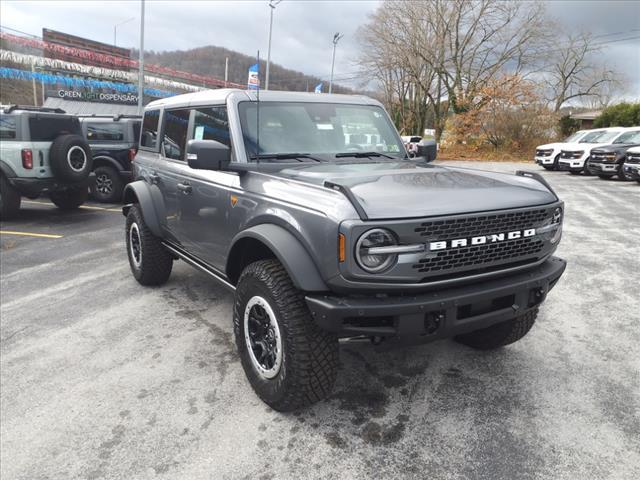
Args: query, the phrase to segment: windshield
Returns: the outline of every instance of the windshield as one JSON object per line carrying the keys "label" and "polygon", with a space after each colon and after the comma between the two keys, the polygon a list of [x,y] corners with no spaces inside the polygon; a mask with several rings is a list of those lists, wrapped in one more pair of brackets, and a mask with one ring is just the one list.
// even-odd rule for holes
{"label": "windshield", "polygon": [[596,138],[594,139],[596,140],[590,143],[608,143],[611,141],[621,133],[620,131],[614,131],[612,132],[605,132]]}
{"label": "windshield", "polygon": [[564,143],[568,143],[575,142],[585,133],[582,131],[578,131],[568,137],[564,140]]}
{"label": "windshield", "polygon": [[238,108],[245,147],[249,158],[266,155],[285,155],[295,153],[318,155],[332,155],[349,152],[378,152],[396,158],[406,158],[405,150],[392,125],[383,109],[376,106],[321,103],[275,102],[260,102],[259,121],[259,151],[258,153],[257,102],[240,102]]}
{"label": "windshield", "polygon": [[640,130],[634,131],[627,132],[621,135],[615,140],[614,144],[631,144],[640,143]]}
{"label": "windshield", "polygon": [[595,140],[604,133],[607,133],[604,131],[595,131],[597,132],[593,132],[589,133],[582,138],[578,143],[595,143]]}

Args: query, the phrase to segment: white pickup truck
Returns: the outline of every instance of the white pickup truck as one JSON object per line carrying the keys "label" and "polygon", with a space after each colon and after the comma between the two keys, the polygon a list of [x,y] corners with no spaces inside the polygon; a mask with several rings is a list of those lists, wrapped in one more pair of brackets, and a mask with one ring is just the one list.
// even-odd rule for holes
{"label": "white pickup truck", "polygon": [[[581,130],[576,132],[561,142],[552,143],[538,146],[536,148],[534,160],[536,164],[537,164],[548,170],[557,170],[561,151],[567,144],[577,142],[583,138],[588,134],[593,132],[593,130]],[[598,130],[603,131],[604,129]]]}
{"label": "white pickup truck", "polygon": [[568,171],[572,174],[578,174],[582,172],[586,175],[590,175],[587,164],[592,149],[613,143],[617,137],[627,130],[621,127],[615,127],[598,130],[588,134],[576,143],[569,143],[562,148],[558,165],[558,169],[564,171]]}

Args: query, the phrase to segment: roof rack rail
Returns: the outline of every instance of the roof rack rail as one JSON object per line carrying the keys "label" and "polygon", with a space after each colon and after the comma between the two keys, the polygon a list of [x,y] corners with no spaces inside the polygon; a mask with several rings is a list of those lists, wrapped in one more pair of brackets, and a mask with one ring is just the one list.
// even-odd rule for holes
{"label": "roof rack rail", "polygon": [[115,122],[123,118],[134,118],[141,119],[142,117],[136,114],[91,114],[85,113],[83,114],[77,114],[76,116],[84,118],[112,118]]}
{"label": "roof rack rail", "polygon": [[46,107],[40,106],[32,106],[12,104],[13,105],[4,106],[3,110],[5,114],[11,113],[16,110],[35,111],[40,112],[55,113],[59,113],[64,114],[68,112],[59,108]]}

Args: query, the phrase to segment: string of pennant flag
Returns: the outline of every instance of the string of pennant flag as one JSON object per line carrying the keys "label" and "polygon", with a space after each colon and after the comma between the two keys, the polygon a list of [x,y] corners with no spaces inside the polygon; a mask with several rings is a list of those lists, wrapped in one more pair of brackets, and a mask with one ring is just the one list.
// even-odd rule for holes
{"label": "string of pennant flag", "polygon": [[[49,53],[55,53],[72,57],[109,65],[116,67],[138,69],[138,61],[133,59],[106,54],[80,48],[67,46],[49,42],[40,39],[23,37],[0,31],[0,39],[23,46],[47,51]],[[192,81],[206,86],[215,87],[222,87],[226,86],[238,88],[243,86],[241,85],[214,78],[177,70],[162,66],[145,63],[144,67],[146,71],[153,73],[160,74]]]}
{"label": "string of pennant flag", "polygon": [[[67,87],[93,88],[100,89],[109,89],[114,90],[120,93],[126,93],[137,94],[138,90],[136,85],[117,82],[72,77],[64,75],[30,71],[4,67],[0,67],[0,78],[23,80],[35,80],[46,85],[59,85]],[[144,94],[154,97],[167,97],[175,95],[175,93],[153,88],[144,88]]]}

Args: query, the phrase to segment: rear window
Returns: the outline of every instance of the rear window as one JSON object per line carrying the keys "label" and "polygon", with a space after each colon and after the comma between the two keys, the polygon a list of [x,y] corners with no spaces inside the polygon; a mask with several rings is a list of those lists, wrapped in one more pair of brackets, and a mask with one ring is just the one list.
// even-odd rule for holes
{"label": "rear window", "polygon": [[158,132],[159,118],[160,110],[150,110],[145,112],[142,127],[142,132],[140,142],[141,147],[152,149],[156,149],[158,145]]}
{"label": "rear window", "polygon": [[87,124],[87,139],[90,141],[123,141],[125,137],[125,131],[124,133],[125,124],[96,123],[94,124]]}
{"label": "rear window", "polygon": [[82,131],[78,119],[75,117],[51,116],[34,116],[29,119],[30,141],[52,141],[60,135],[71,134],[82,135]]}
{"label": "rear window", "polygon": [[9,139],[16,139],[16,117],[7,115],[0,115],[0,139],[8,140]]}

